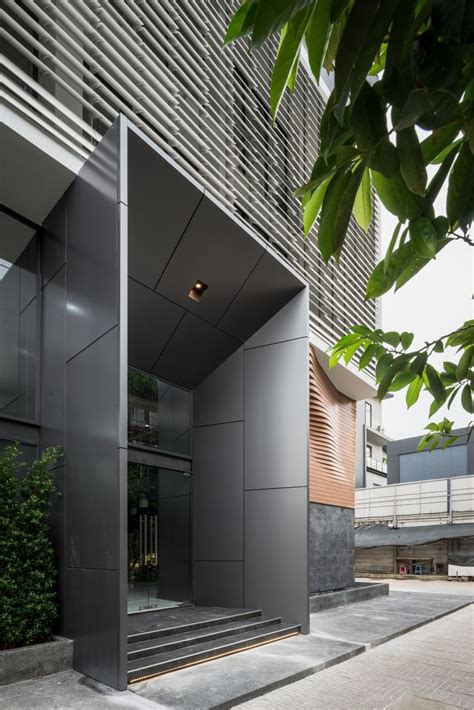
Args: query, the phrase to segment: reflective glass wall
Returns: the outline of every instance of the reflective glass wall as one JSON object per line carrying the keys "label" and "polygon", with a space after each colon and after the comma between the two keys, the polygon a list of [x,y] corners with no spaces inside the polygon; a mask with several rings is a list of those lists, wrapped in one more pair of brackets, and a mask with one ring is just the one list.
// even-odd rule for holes
{"label": "reflective glass wall", "polygon": [[37,322],[38,314],[38,275],[37,238],[34,230],[4,212],[0,212],[0,415],[14,416],[32,420],[36,419],[36,387],[38,330]]}
{"label": "reflective glass wall", "polygon": [[152,375],[129,367],[128,380],[128,436],[129,442],[153,447],[160,450],[187,456],[191,455],[192,396],[191,392],[164,382]]}

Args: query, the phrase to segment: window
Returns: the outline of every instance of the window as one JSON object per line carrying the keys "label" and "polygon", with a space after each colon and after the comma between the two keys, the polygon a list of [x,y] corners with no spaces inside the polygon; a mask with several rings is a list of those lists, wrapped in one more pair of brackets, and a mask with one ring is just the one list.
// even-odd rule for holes
{"label": "window", "polygon": [[366,457],[367,459],[371,459],[373,454],[373,450],[371,445],[367,445],[366,448]]}
{"label": "window", "polygon": [[130,443],[139,444],[182,455],[190,455],[191,443],[191,420],[192,398],[191,392],[159,380],[154,375],[129,368],[128,379],[128,438]]}
{"label": "window", "polygon": [[365,404],[365,422],[366,426],[372,427],[372,405],[371,403],[366,401]]}

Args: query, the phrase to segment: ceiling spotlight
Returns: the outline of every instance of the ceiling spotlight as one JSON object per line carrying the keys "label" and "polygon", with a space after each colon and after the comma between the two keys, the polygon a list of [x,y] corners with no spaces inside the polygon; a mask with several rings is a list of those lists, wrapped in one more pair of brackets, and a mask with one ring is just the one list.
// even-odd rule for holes
{"label": "ceiling spotlight", "polygon": [[199,302],[204,292],[205,292],[209,286],[200,280],[197,280],[192,288],[189,293],[188,297],[197,302]]}

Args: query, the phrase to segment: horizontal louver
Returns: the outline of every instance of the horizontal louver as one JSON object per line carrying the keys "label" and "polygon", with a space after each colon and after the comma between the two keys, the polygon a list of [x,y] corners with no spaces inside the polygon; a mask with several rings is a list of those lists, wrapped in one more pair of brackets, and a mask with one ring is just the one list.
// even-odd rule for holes
{"label": "horizontal louver", "polygon": [[3,101],[79,157],[84,159],[120,111],[124,113],[221,200],[242,217],[281,253],[310,284],[311,328],[328,343],[346,332],[348,325],[361,322],[375,327],[379,319],[377,303],[364,301],[364,285],[378,255],[377,213],[367,236],[351,221],[348,240],[338,268],[324,265],[315,247],[315,231],[306,241],[303,237],[299,202],[291,194],[306,178],[317,154],[319,121],[324,107],[324,98],[302,67],[294,96],[284,99],[277,122],[273,126],[268,111],[268,83],[275,43],[251,55],[242,43],[223,49],[222,42],[226,27],[236,2],[228,0],[65,0],[2,0],[4,52]]}

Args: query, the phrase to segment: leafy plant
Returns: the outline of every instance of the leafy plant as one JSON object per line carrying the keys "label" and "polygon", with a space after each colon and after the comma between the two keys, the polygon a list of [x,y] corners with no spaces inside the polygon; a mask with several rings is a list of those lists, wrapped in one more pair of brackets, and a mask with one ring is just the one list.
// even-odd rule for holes
{"label": "leafy plant", "polygon": [[[474,3],[467,0],[244,0],[228,25],[225,43],[246,37],[252,50],[257,49],[275,32],[280,36],[270,84],[270,109],[275,118],[286,88],[294,90],[301,53],[306,52],[310,70],[318,83],[323,68],[332,75],[334,87],[320,122],[320,152],[306,183],[295,191],[302,199],[304,232],[308,235],[318,219],[317,240],[323,260],[338,259],[343,247],[351,214],[366,232],[372,219],[372,192],[398,220],[386,254],[368,278],[366,298],[371,299],[403,286],[444,249],[460,239],[473,247],[470,231],[474,209]],[[411,406],[424,389],[433,397],[430,414],[459,396],[465,410],[472,414],[474,322],[470,322],[416,351],[408,352],[408,335],[356,327],[333,346],[331,358],[333,365],[343,355],[347,363],[358,353],[361,368],[376,365],[379,398],[391,389],[407,389],[407,406]],[[430,361],[432,351],[443,351],[447,347],[458,347],[457,362],[447,362],[439,372]],[[444,184],[448,188],[444,214],[436,214],[435,203]],[[452,423],[444,419],[437,433],[449,439]]]}
{"label": "leafy plant", "polygon": [[54,490],[54,472],[50,468],[60,456],[60,448],[48,448],[29,467],[24,460],[18,443],[6,447],[0,454],[0,648],[7,648],[39,642],[50,639],[52,625],[57,614],[55,598],[55,580],[56,574],[52,545],[48,535],[48,510]]}
{"label": "leafy plant", "polygon": [[157,379],[152,375],[130,368],[128,369],[128,390],[130,395],[153,402],[158,400],[158,386]]}

